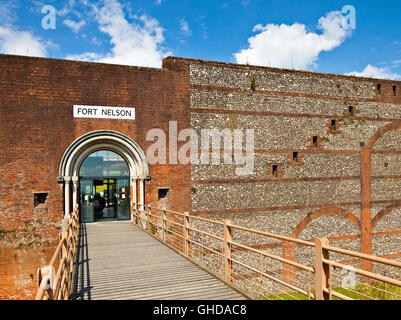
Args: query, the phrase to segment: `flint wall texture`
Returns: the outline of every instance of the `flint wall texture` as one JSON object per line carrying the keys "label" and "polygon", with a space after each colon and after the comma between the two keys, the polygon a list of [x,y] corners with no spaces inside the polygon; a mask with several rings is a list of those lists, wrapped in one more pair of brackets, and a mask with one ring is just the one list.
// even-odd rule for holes
{"label": "flint wall texture", "polygon": [[[398,208],[401,200],[400,161],[401,130],[397,124],[401,117],[400,94],[394,94],[393,85],[399,93],[400,82],[313,73],[192,60],[187,60],[187,69],[190,75],[191,126],[201,137],[202,129],[242,129],[245,137],[245,129],[254,129],[254,169],[251,174],[239,176],[236,171],[240,164],[222,162],[218,165],[200,163],[191,165],[192,195],[192,211],[221,221],[227,219],[237,224],[284,235],[291,235],[310,240],[320,237],[327,237],[334,246],[395,258],[400,256],[401,227]],[[372,229],[368,231],[371,240],[372,248],[361,242],[361,234],[366,231],[359,227],[368,221]],[[248,243],[270,243],[267,239],[251,239],[244,235],[241,241]],[[301,261],[309,259],[306,254],[297,249],[296,258]],[[361,210],[361,203],[369,204],[369,212]],[[368,196],[363,199],[362,194],[367,187],[371,188]],[[370,151],[368,164],[361,155]],[[272,165],[278,166],[276,175],[272,174]],[[382,130],[391,125],[394,129]],[[369,175],[369,182],[362,182]]]}

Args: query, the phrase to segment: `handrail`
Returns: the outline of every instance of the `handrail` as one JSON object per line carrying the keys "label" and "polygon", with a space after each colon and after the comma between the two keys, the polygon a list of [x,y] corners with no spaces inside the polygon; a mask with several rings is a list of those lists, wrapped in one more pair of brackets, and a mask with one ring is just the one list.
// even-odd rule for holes
{"label": "handrail", "polygon": [[[353,271],[358,274],[369,277],[370,278],[376,280],[381,281],[401,287],[401,281],[396,280],[386,276],[376,274],[372,272],[367,271],[355,268],[354,267]],[[323,262],[330,265],[340,268],[341,268],[345,267],[340,263],[326,259],[322,259]]]}
{"label": "handrail", "polygon": [[292,242],[298,244],[306,245],[307,246],[314,247],[314,243],[312,242],[299,239],[291,237],[284,236],[271,233],[259,230],[253,229],[248,228],[236,225],[231,225],[232,228],[240,230],[257,234],[262,235],[269,237],[274,238],[285,241]]}
{"label": "handrail", "polygon": [[322,248],[330,251],[347,255],[351,256],[368,260],[374,262],[383,263],[396,267],[401,268],[401,262],[379,257],[365,254],[344,249],[330,246],[326,245],[323,245]]}
{"label": "handrail", "polygon": [[[149,205],[134,203],[131,217],[133,222],[139,226],[145,223],[144,229],[180,251],[188,258],[208,269],[211,272],[223,277],[226,281],[237,286],[251,294],[255,292],[261,292],[257,297],[269,298],[266,294],[266,281],[275,282],[277,291],[283,293],[280,295],[297,298],[297,296],[289,293],[288,289],[314,299],[329,299],[333,297],[344,300],[354,300],[356,296],[373,298],[355,288],[347,287],[340,292],[335,291],[333,285],[339,285],[334,280],[343,279],[334,273],[331,268],[339,268],[343,270],[352,271],[356,275],[363,276],[365,280],[361,282],[356,281],[357,285],[386,293],[401,299],[401,281],[363,269],[355,268],[329,258],[329,252],[339,253],[401,269],[401,263],[386,258],[374,256],[330,246],[327,239],[317,239],[313,242],[285,236],[232,224],[229,220],[223,222],[166,209],[153,207]],[[280,256],[255,248],[250,244],[244,244],[233,240],[233,230],[240,230],[251,234],[280,240],[283,247],[287,243],[294,245],[288,249],[292,254]],[[303,246],[314,250],[311,254],[315,261],[313,266],[303,264],[295,261],[295,245]],[[221,228],[219,234],[223,231],[224,237],[203,230],[190,224],[190,219],[205,222]],[[384,288],[374,286],[370,281],[377,281],[399,287],[400,291],[393,292]],[[271,270],[270,260],[282,264],[282,269]],[[298,277],[305,282],[304,286],[300,285]],[[311,274],[314,274],[313,280],[315,284],[313,288]],[[260,258],[252,258],[251,255],[255,255]],[[203,241],[208,238],[208,245]],[[254,288],[258,282],[259,289]],[[159,211],[155,215],[154,211]],[[256,244],[260,246],[260,241]],[[315,293],[311,293],[314,288]],[[286,286],[287,290],[282,289]],[[176,219],[177,215],[180,219]],[[248,270],[247,274],[244,270]]]}
{"label": "handrail", "polygon": [[262,255],[275,260],[289,264],[300,269],[313,272],[315,270],[311,267],[309,267],[295,262],[291,260],[279,257],[260,250],[232,241],[229,241],[230,244],[237,246]]}
{"label": "handrail", "polygon": [[[79,207],[76,205],[70,218],[66,229],[60,236],[60,240],[48,265],[38,269],[37,274],[37,278],[38,288],[35,300],[68,300],[71,291],[73,267],[76,255],[79,238]],[[56,264],[59,259],[57,271],[55,270]]]}

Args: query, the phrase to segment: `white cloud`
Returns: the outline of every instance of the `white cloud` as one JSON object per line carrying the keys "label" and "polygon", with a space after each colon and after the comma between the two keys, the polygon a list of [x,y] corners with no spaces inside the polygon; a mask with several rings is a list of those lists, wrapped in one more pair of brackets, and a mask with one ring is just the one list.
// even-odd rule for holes
{"label": "white cloud", "polygon": [[401,75],[398,74],[391,71],[389,68],[385,67],[382,68],[373,66],[369,64],[368,64],[362,72],[358,72],[356,71],[345,74],[347,75],[351,75],[356,76],[373,78],[386,79],[397,80],[401,80]]}
{"label": "white cloud", "polygon": [[81,28],[85,25],[86,25],[86,22],[84,20],[78,21],[80,22],[73,21],[69,19],[67,19],[63,21],[63,25],[64,23],[67,27],[71,28],[74,33],[78,33]]}
{"label": "white cloud", "polygon": [[186,36],[188,36],[192,35],[192,31],[189,27],[189,26],[188,22],[184,19],[180,19],[179,24],[180,22],[180,29],[182,33]]}
{"label": "white cloud", "polygon": [[248,39],[249,47],[234,53],[234,57],[238,63],[247,63],[257,65],[286,68],[305,69],[310,69],[316,67],[319,54],[324,51],[329,51],[341,45],[344,41],[352,32],[345,27],[346,23],[345,19],[341,12],[334,11],[326,14],[326,16],[319,19],[317,28],[322,33],[309,32],[304,24],[295,23],[291,25],[281,24],[282,25],[270,24],[264,25],[258,24],[253,28],[253,32],[260,32]]}
{"label": "white cloud", "polygon": [[100,31],[106,34],[110,37],[111,51],[105,55],[89,52],[77,55],[70,55],[65,58],[72,59],[78,57],[83,60],[129,65],[136,65],[154,67],[160,67],[162,59],[172,53],[164,51],[161,45],[164,41],[163,33],[164,29],[159,24],[158,20],[146,15],[138,16],[134,16],[135,22],[128,22],[123,11],[121,4],[115,0],[104,0],[104,6],[97,11],[97,19]]}
{"label": "white cloud", "polygon": [[16,10],[19,6],[18,2],[11,0],[1,0],[4,2],[0,6],[0,53],[7,54],[11,54],[29,56],[44,57],[47,55],[47,51],[50,47],[57,48],[58,46],[49,41],[45,42],[41,38],[37,37],[30,31],[19,30],[15,25],[17,18]]}
{"label": "white cloud", "polygon": [[102,58],[101,54],[96,53],[92,52],[87,52],[85,53],[79,54],[75,54],[67,55],[65,58],[69,60],[90,61],[94,61],[99,60]]}
{"label": "white cloud", "polygon": [[17,18],[15,12],[11,9],[15,9],[17,6],[17,4],[14,4],[16,3],[9,0],[5,1],[4,0],[2,4],[0,7],[0,20],[3,26],[4,25],[8,25],[16,21]]}
{"label": "white cloud", "polygon": [[75,5],[75,0],[69,0],[63,7],[62,9],[58,10],[56,10],[56,14],[59,16],[65,16],[69,14],[73,9],[73,8]]}
{"label": "white cloud", "polygon": [[207,26],[206,26],[205,22],[203,22],[205,17],[202,15],[201,15],[197,17],[195,21],[198,23],[201,29],[202,38],[205,40],[208,40]]}
{"label": "white cloud", "polygon": [[5,27],[0,26],[0,52],[6,54],[10,54],[30,56],[42,57],[46,56],[48,46],[52,44],[49,43],[44,43],[41,39],[36,37],[29,32],[25,31],[19,31],[12,27],[11,26]]}
{"label": "white cloud", "polygon": [[102,44],[102,41],[98,39],[96,38],[98,37],[93,37],[91,41],[92,44],[99,46]]}

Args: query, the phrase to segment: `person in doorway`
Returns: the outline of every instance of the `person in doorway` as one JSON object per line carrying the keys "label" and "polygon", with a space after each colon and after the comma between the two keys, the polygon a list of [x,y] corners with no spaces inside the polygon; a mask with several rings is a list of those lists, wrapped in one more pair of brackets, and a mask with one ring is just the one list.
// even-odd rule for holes
{"label": "person in doorway", "polygon": [[94,198],[93,207],[94,205],[95,216],[101,217],[103,214],[103,210],[105,207],[105,199],[99,194],[101,193],[96,193],[95,197]]}

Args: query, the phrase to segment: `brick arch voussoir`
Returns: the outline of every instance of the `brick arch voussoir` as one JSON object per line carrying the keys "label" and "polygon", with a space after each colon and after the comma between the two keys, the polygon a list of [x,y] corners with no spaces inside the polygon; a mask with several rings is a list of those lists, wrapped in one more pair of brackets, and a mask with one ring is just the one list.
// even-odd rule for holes
{"label": "brick arch voussoir", "polygon": [[385,216],[393,211],[398,209],[401,208],[401,200],[398,200],[389,206],[385,208],[380,211],[372,218],[371,225],[371,229],[373,230],[377,223]]}
{"label": "brick arch voussoir", "polygon": [[321,217],[328,215],[337,215],[343,217],[347,219],[355,225],[357,229],[361,232],[361,223],[359,219],[355,215],[348,211],[344,209],[340,208],[322,208],[315,211],[310,214],[301,221],[294,229],[291,235],[294,238],[298,238],[299,234],[313,221]]}
{"label": "brick arch voussoir", "polygon": [[378,139],[388,132],[391,131],[401,129],[401,120],[396,120],[380,128],[371,138],[364,149],[367,150],[372,150],[374,146]]}

